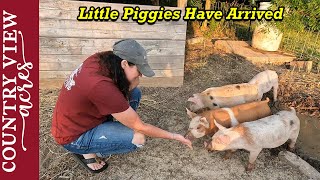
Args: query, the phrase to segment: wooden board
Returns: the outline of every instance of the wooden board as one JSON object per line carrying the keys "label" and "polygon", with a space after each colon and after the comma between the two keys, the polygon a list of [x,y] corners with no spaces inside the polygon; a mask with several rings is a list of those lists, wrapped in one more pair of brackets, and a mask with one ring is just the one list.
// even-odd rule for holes
{"label": "wooden board", "polygon": [[[104,39],[82,38],[71,38],[51,37],[40,37],[40,47],[93,47],[103,47],[107,50],[111,50],[114,43],[120,40],[121,39]],[[146,50],[147,51],[157,48],[185,48],[185,41],[183,40],[167,40],[161,39],[157,40],[151,39],[145,39],[141,40],[137,40]]]}
{"label": "wooden board", "polygon": [[[100,2],[82,1],[59,0],[54,1],[50,0],[40,0],[40,3],[39,8],[42,9],[42,8],[47,9],[52,9],[71,10],[78,10],[80,6],[84,6],[91,7],[89,6],[98,7],[105,7],[107,6],[112,7],[113,10],[118,10],[119,12],[123,12],[123,7],[126,6],[134,7],[138,6],[141,8],[139,9],[148,10],[157,10],[161,7],[157,6],[147,5],[127,4],[111,3]],[[165,7],[166,9],[171,10],[184,10],[184,8],[174,7]]]}
{"label": "wooden board", "polygon": [[[95,53],[103,51],[112,50],[112,46],[116,41],[126,38],[131,38],[137,40],[147,51],[149,64],[154,70],[156,74],[154,78],[143,78],[141,85],[154,86],[177,86],[182,85],[184,73],[185,45],[187,22],[183,21],[182,18],[178,21],[158,21],[153,25],[140,25],[131,19],[128,21],[123,21],[119,19],[115,22],[109,21],[95,22],[97,21],[81,22],[76,19],[79,14],[79,6],[96,7],[103,7],[110,6],[112,10],[118,10],[121,18],[124,6],[130,6],[134,7],[138,5],[107,3],[61,0],[54,1],[46,0],[40,0],[40,24],[39,22],[40,30],[40,78],[48,83],[41,83],[48,85],[56,79],[64,80],[75,68],[89,56]],[[144,10],[159,10],[159,6],[138,6]],[[185,9],[173,7],[165,7],[166,10],[182,10],[182,15]]]}
{"label": "wooden board", "polygon": [[[64,0],[50,1],[45,0],[45,1],[41,0],[40,3],[39,7],[40,11],[40,19],[43,18],[49,18],[56,17],[60,19],[76,19],[79,14],[79,7],[82,6],[87,7],[87,11],[90,6],[95,7],[111,7],[111,10],[115,10],[119,11],[119,18],[116,22],[126,22],[119,20],[122,16],[123,12],[123,8],[124,6],[129,7],[134,7],[139,6],[140,10],[159,10],[160,6],[141,5],[131,4],[127,4],[107,3],[101,2],[71,1]],[[182,16],[184,15],[185,10],[184,8],[174,7],[165,7],[165,10],[180,10],[181,12],[181,18],[177,21],[169,21],[175,24],[183,24],[187,23],[183,20]],[[156,24],[161,23],[166,23],[166,21],[162,20],[164,21],[156,21]],[[128,22],[135,23],[135,22],[131,20],[131,17]]]}
{"label": "wooden board", "polygon": [[121,30],[117,31],[107,30],[95,30],[81,29],[75,27],[75,28],[71,29],[55,28],[41,28],[40,31],[40,37],[56,37],[77,38],[99,38],[108,39],[117,38],[122,39],[126,38],[141,39],[146,39],[147,36],[150,39],[161,40],[165,39],[172,40],[185,40],[185,33],[169,33],[165,32],[141,31]]}
{"label": "wooden board", "polygon": [[135,31],[156,32],[179,33],[184,33],[186,30],[186,26],[183,24],[176,25],[168,24],[164,24],[144,25],[140,25],[136,23],[132,24],[133,23],[128,23],[106,22],[94,22],[96,21],[88,22],[83,22],[75,20],[68,20],[50,19],[46,19],[42,18],[39,23],[39,27],[42,28],[47,28],[58,27],[61,29],[73,29],[76,27],[77,29],[90,30],[98,30],[119,31],[125,31],[123,30],[131,31]]}
{"label": "wooden board", "polygon": [[[39,65],[39,69],[40,67],[41,71],[48,71],[57,70],[57,71],[61,70],[68,71],[72,71],[76,69],[79,65],[82,62],[44,62],[46,63],[40,62]],[[164,70],[168,69],[172,70],[181,68],[182,66],[183,68],[183,64],[181,63],[167,62],[169,63],[149,63],[150,67],[154,70]]]}
{"label": "wooden board", "polygon": [[[102,52],[108,50],[112,50],[111,48],[97,47],[55,47],[41,47],[40,50],[40,54],[45,55],[50,55],[48,54],[55,55],[78,55],[93,54],[98,52]],[[147,53],[147,55],[151,56],[162,55],[166,55],[164,56],[171,55],[184,55],[185,51],[183,48],[176,48],[178,49],[170,48],[159,48],[157,49],[150,49]]]}
{"label": "wooden board", "polygon": [[290,69],[295,70],[301,71],[299,70],[302,69],[307,72],[309,73],[310,71],[311,73],[313,61],[293,61],[286,63],[286,66],[288,66],[289,64],[290,68]]}
{"label": "wooden board", "polygon": [[[41,8],[39,9],[39,13],[40,23],[42,19],[46,19],[65,20],[70,20],[77,21],[77,16],[79,15],[79,11],[78,9],[72,10],[52,9],[45,8]],[[161,24],[162,25],[170,24],[173,25],[185,25],[186,23],[187,22],[183,20],[182,16],[179,21],[170,21],[160,20],[156,21],[154,25]],[[131,18],[127,21],[123,21],[120,19],[122,16],[121,12],[119,15],[119,19],[114,22],[122,24],[123,23],[133,24],[137,24],[137,21],[133,21]],[[101,23],[107,22],[111,22],[109,21],[102,21]],[[182,11],[182,15],[183,17],[184,11]],[[149,25],[152,26],[154,26],[153,25]]]}
{"label": "wooden board", "polygon": [[[179,87],[183,85],[183,77],[181,76],[179,77],[174,77],[168,78],[164,77],[146,78],[141,78],[140,85],[138,86],[149,87]],[[40,79],[40,89],[60,89],[62,86],[65,80],[66,79],[62,79],[57,78],[53,79]]]}
{"label": "wooden board", "polygon": [[142,78],[141,81],[140,86],[149,87],[179,87],[183,85],[183,76],[178,76],[176,77],[167,78],[163,77],[147,78]]}
{"label": "wooden board", "polygon": [[[107,49],[112,49],[112,45],[116,42],[120,40],[121,39],[104,39],[82,38],[73,38],[51,37],[40,37],[40,47],[93,47],[103,47]],[[151,49],[158,48],[184,48],[185,46],[185,41],[183,40],[177,41],[179,40],[167,40],[161,39],[157,40],[151,39],[144,39],[142,40],[137,40],[147,51]]]}
{"label": "wooden board", "polygon": [[141,39],[146,39],[147,36],[149,40],[150,39],[161,40],[165,39],[172,40],[185,40],[186,33],[171,33],[163,32],[143,31],[121,30],[117,31],[107,30],[97,30],[81,29],[74,27],[76,28],[71,29],[55,28],[41,28],[39,34],[40,32],[40,37],[56,37],[77,38],[101,38],[105,39],[105,38],[109,39],[116,38],[122,39],[126,38]]}
{"label": "wooden board", "polygon": [[[59,63],[70,62],[74,62],[79,63],[83,62],[86,58],[90,56],[92,54],[80,55],[48,55],[40,54],[40,62],[55,62]],[[148,61],[150,64],[155,63],[183,63],[184,61],[184,56],[182,55],[173,55],[167,56],[161,55],[163,56],[147,56],[148,60]]]}
{"label": "wooden board", "polygon": [[[42,70],[44,71],[40,71],[40,78],[43,79],[65,78],[69,76],[71,74],[72,70],[70,71],[46,71]],[[184,74],[184,69],[163,69],[161,70],[154,70],[155,74],[154,78],[155,77],[170,77],[183,76]]]}

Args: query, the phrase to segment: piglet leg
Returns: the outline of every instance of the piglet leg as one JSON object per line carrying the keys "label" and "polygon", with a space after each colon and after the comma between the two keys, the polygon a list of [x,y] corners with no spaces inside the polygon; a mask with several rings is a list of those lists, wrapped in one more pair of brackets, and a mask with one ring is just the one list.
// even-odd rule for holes
{"label": "piglet leg", "polygon": [[254,169],[255,166],[254,163],[262,149],[256,149],[258,150],[250,151],[249,159],[249,163],[246,169],[246,171],[252,171],[250,170]]}
{"label": "piglet leg", "polygon": [[233,149],[231,150],[226,151],[224,158],[224,160],[226,160],[230,158],[236,150]]}
{"label": "piglet leg", "polygon": [[273,98],[275,99],[273,99],[275,103],[277,101],[278,87],[278,82],[277,84],[273,86]]}
{"label": "piglet leg", "polygon": [[294,130],[296,131],[293,131],[289,138],[290,142],[289,145],[288,150],[292,152],[294,151],[295,144],[297,140],[299,134],[299,130]]}

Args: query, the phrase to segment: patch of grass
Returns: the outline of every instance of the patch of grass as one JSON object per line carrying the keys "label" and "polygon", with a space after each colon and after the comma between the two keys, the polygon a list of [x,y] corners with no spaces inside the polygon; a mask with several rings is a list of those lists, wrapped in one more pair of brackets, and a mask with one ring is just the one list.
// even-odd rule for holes
{"label": "patch of grass", "polygon": [[319,32],[317,33],[309,31],[297,31],[290,29],[289,29],[284,32],[284,34],[280,48],[283,50],[294,53],[299,59],[308,60],[312,60],[315,64],[320,63],[320,34]]}

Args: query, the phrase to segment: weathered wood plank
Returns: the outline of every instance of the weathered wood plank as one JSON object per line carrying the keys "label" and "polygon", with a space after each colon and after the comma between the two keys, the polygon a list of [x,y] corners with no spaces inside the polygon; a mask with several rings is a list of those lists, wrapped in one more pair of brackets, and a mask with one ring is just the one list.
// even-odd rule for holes
{"label": "weathered wood plank", "polygon": [[[179,77],[170,77],[172,78],[165,77],[147,78],[142,77],[140,81],[139,87],[179,87],[183,85],[183,77],[181,76]],[[60,89],[62,86],[65,80],[66,79],[40,79],[40,89]]]}
{"label": "weathered wood plank", "polygon": [[[69,76],[70,75],[72,71],[40,71],[40,78],[45,79],[63,78],[65,78]],[[155,74],[154,78],[155,77],[170,77],[183,76],[184,74],[184,69],[177,69],[171,70],[173,69],[169,69],[165,70],[154,70]]]}
{"label": "weathered wood plank", "polygon": [[140,85],[138,86],[147,87],[179,87],[183,85],[183,81],[184,77],[182,76],[176,76],[178,77],[173,77],[167,78],[169,77],[164,77],[146,78],[141,78]]}
{"label": "weathered wood plank", "polygon": [[[39,65],[40,70],[43,71],[55,71],[53,70],[60,71],[71,71],[77,68],[81,62],[40,62]],[[175,63],[171,62],[167,63],[163,63],[159,62],[161,63],[149,63],[152,69],[156,70],[173,69],[180,69],[184,67],[184,63]]]}
{"label": "weathered wood plank", "polygon": [[90,56],[91,55],[45,55],[40,53],[40,62],[83,62],[86,58]]}
{"label": "weathered wood plank", "polygon": [[[110,46],[110,49],[103,47],[57,47],[40,47],[40,54],[44,54],[43,55],[47,54],[51,54],[62,55],[62,54],[69,55],[77,55],[92,54],[108,50],[112,50]],[[150,55],[184,55],[185,51],[185,49],[183,48],[177,48],[171,47],[173,48],[165,48],[151,49],[147,49],[147,54]]]}
{"label": "weathered wood plank", "polygon": [[39,21],[41,22],[42,19],[46,18],[59,19],[72,20],[76,20],[77,17],[79,13],[79,11],[69,11],[67,12],[63,10],[57,9],[41,9],[40,7],[39,12]]}
{"label": "weathered wood plank", "polygon": [[[101,51],[111,50],[114,43],[120,39],[129,38],[136,39],[147,50],[149,63],[157,75],[152,78],[142,78],[141,83],[148,86],[179,86],[183,84],[185,43],[186,35],[186,26],[187,22],[182,20],[182,18],[178,21],[158,21],[153,25],[148,25],[147,22],[144,26],[138,25],[134,20],[124,21],[119,19],[115,22],[108,21],[100,22],[91,21],[89,22],[80,22],[76,20],[79,13],[79,6],[88,6],[101,7],[110,6],[120,12],[120,18],[124,6],[130,6],[134,7],[138,5],[108,3],[86,2],[60,0],[56,1],[44,0],[40,0],[40,79],[40,87],[44,80],[49,83],[58,80],[63,81],[72,71],[80,63],[91,54]],[[153,9],[158,10],[160,7],[150,6],[139,6],[142,10]],[[180,9],[173,7],[166,7],[166,9]],[[57,88],[61,88],[61,82]],[[184,9],[182,9],[182,16],[184,13]]]}
{"label": "weathered wood plank", "polygon": [[[78,9],[74,10],[67,10],[69,11],[58,9],[48,9],[40,8],[39,10],[39,14],[40,22],[44,19],[64,20],[68,20],[77,21],[77,17],[79,14],[79,13]],[[179,21],[166,21],[164,20],[160,21],[156,21],[154,25],[161,24],[161,25],[165,24],[166,25],[186,25],[188,21],[184,21],[182,17],[181,18]],[[122,24],[124,23],[133,24],[137,24],[137,22],[132,20],[132,18],[131,18],[127,21],[123,21],[121,20],[122,14],[119,14],[119,19],[118,19],[114,22]],[[182,16],[183,16],[184,12],[181,12]],[[109,22],[107,21],[104,21],[101,23],[105,22]],[[146,25],[148,25],[147,22]],[[154,26],[153,25],[149,25],[152,26]],[[90,21],[93,22],[95,21]]]}
{"label": "weathered wood plank", "polygon": [[[104,39],[76,38],[72,38],[40,37],[40,47],[68,47],[72,46],[79,47],[103,47],[107,49],[112,49],[112,45],[116,42],[120,40],[121,39]],[[185,48],[185,41],[183,40],[156,40],[151,39],[147,40],[136,40],[146,49],[165,48],[176,47],[181,48]]]}
{"label": "weathered wood plank", "polygon": [[[42,54],[53,54],[58,55],[62,54],[77,55],[85,54],[86,53],[82,53],[82,47],[66,47],[56,48],[44,47],[40,47],[39,53]],[[89,54],[91,54],[90,52]]]}
{"label": "weathered wood plank", "polygon": [[179,25],[165,24],[143,25],[127,23],[119,23],[110,21],[108,22],[97,22],[93,21],[89,22],[84,22],[72,20],[47,19],[41,19],[39,23],[39,27],[42,28],[48,28],[57,27],[63,29],[73,29],[77,26],[77,29],[98,30],[107,30],[111,31],[118,30],[123,31],[123,30],[142,31],[166,32],[169,33],[185,33],[186,31],[186,26],[185,24]]}
{"label": "weathered wood plank", "polygon": [[298,70],[300,73],[300,69],[302,69],[307,72],[310,73],[312,69],[312,67],[313,61],[290,61],[292,62],[288,62],[286,63],[287,67],[289,64],[290,68],[290,69],[294,70]]}
{"label": "weathered wood plank", "polygon": [[115,31],[105,30],[93,30],[79,29],[75,27],[74,29],[49,28],[40,28],[40,37],[56,37],[77,38],[111,38],[109,39],[116,38],[123,38],[144,39],[158,39],[179,40],[185,40],[187,34],[183,33],[173,33],[161,32],[135,31],[131,30],[133,29]]}
{"label": "weathered wood plank", "polygon": [[63,80],[61,77],[60,79],[58,78],[54,79],[39,79],[39,88],[42,89],[61,89],[61,88],[63,85],[65,81],[64,77]]}
{"label": "weathered wood plank", "polygon": [[[74,15],[68,17],[72,17],[70,18],[75,20],[79,13],[79,7],[81,6],[92,7],[90,6],[97,7],[111,7],[111,10],[115,10],[119,11],[119,18],[117,21],[121,22],[120,18],[122,17],[123,13],[123,8],[124,6],[136,8],[134,7],[139,6],[141,10],[158,10],[161,8],[158,6],[143,5],[129,4],[109,3],[93,2],[73,1],[69,1],[61,0],[59,1],[50,1],[40,2],[39,6],[40,10],[44,9],[45,10],[63,10],[62,13],[66,13],[70,12]],[[182,11],[180,16],[183,16],[184,12],[184,8],[174,7],[165,7],[165,10],[169,10],[173,11],[174,10],[178,10]],[[186,22],[182,20],[184,19],[180,17],[179,21],[170,21],[172,22],[180,24],[186,24]],[[44,14],[40,14],[40,18],[44,17],[42,15]],[[156,23],[161,23],[161,21],[157,21]],[[45,17],[51,17],[49,16],[51,15],[47,16]]]}
{"label": "weathered wood plank", "polygon": [[[82,55],[46,55],[40,54],[40,62],[44,62],[42,63],[49,62],[62,62],[60,63],[69,62],[75,62],[79,63],[83,62],[86,58],[90,56],[92,54]],[[168,56],[163,55],[159,56],[148,56],[148,62],[151,63],[183,63],[184,61],[184,56],[182,55],[172,55]]]}
{"label": "weathered wood plank", "polygon": [[[78,10],[79,8],[79,6],[84,6],[91,7],[89,6],[100,7],[104,7],[108,6],[112,7],[112,10],[118,10],[119,12],[123,12],[123,7],[126,6],[134,7],[138,6],[141,8],[139,9],[148,10],[157,10],[161,7],[158,6],[146,5],[128,4],[112,3],[99,2],[81,1],[60,0],[52,1],[51,0],[45,1],[41,0],[40,3],[39,8],[52,9],[71,10]],[[184,10],[184,8],[174,7],[165,7],[166,10]]]}

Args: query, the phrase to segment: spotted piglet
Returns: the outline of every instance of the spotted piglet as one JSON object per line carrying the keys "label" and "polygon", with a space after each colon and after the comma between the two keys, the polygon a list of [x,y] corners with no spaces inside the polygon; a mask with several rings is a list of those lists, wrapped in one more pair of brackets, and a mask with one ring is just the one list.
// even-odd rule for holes
{"label": "spotted piglet", "polygon": [[259,96],[258,90],[258,86],[254,84],[243,83],[241,84],[235,84],[218,87],[215,87],[209,88],[202,92],[201,93],[193,94],[194,95],[187,100],[192,103],[190,105],[190,109],[192,112],[196,112],[200,110],[208,108],[209,109],[215,109],[225,107],[230,107],[250,102],[256,101],[260,101],[261,99]]}
{"label": "spotted piglet", "polygon": [[197,112],[204,109],[213,109],[226,107],[230,107],[238,105],[255,101],[261,101],[263,94],[269,92],[273,87],[273,93],[274,101],[277,101],[278,79],[277,72],[268,70],[261,72],[254,77],[247,83],[227,85],[226,86],[216,87],[209,88],[204,91],[200,93],[192,94],[194,95],[187,100],[191,103],[190,106],[190,110],[193,112]]}
{"label": "spotted piglet", "polygon": [[211,142],[207,143],[208,142],[203,143],[208,150],[215,150],[222,151],[229,150],[244,149],[250,152],[249,159],[249,163],[246,169],[250,171],[254,168],[254,163],[257,157],[263,148],[275,148],[285,143],[289,139],[290,141],[289,150],[293,150],[299,133],[300,127],[300,121],[296,115],[296,111],[292,107],[290,111],[281,111],[273,115],[260,119],[256,121],[248,122],[243,123],[231,128],[226,128],[214,121],[219,130],[216,134],[213,135]]}

